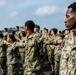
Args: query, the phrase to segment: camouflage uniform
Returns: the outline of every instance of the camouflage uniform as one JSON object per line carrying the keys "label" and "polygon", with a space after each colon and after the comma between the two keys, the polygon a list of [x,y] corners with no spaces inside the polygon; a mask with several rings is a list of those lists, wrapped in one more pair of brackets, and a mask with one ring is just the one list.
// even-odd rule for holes
{"label": "camouflage uniform", "polygon": [[43,43],[43,52],[46,52],[46,42],[47,42],[49,37],[48,34],[44,33],[46,34],[44,34],[40,37],[38,41],[41,43]]}
{"label": "camouflage uniform", "polygon": [[[39,50],[41,63],[43,62],[43,43],[40,42],[38,45],[39,46]],[[35,37],[37,41],[38,42],[42,35],[41,33],[35,33]]]}
{"label": "camouflage uniform", "polygon": [[11,43],[13,44],[8,45],[7,52],[7,63],[8,71],[8,75],[19,75],[19,49],[16,45],[16,43]]}
{"label": "camouflage uniform", "polygon": [[59,75],[59,69],[60,65],[59,67],[60,63],[61,51],[61,45],[59,45],[55,47],[54,58],[54,65],[55,63],[54,69],[54,73],[55,75]]}
{"label": "camouflage uniform", "polygon": [[15,37],[17,41],[21,41],[20,40],[19,34],[22,32],[20,30],[15,32]]}
{"label": "camouflage uniform", "polygon": [[[25,47],[20,47],[19,50],[20,55],[22,63],[23,64],[24,64],[25,52]],[[25,43],[25,41],[26,37],[25,37],[21,39],[20,42],[21,43]]]}
{"label": "camouflage uniform", "polygon": [[72,51],[70,53],[68,61],[68,71],[67,75],[76,75],[76,44],[74,47],[73,45]]}
{"label": "camouflage uniform", "polygon": [[73,32],[70,32],[70,34],[66,36],[65,37],[63,41],[64,46],[63,46],[61,54],[60,68],[60,75],[76,75],[76,46],[74,44],[74,39]]}
{"label": "camouflage uniform", "polygon": [[52,70],[54,70],[54,51],[55,45],[58,45],[57,40],[58,40],[58,36],[52,37],[51,35],[50,38],[48,34],[43,34],[45,35],[41,35],[43,36],[38,40],[43,42],[43,45],[46,52],[47,50],[48,59],[51,65]]}
{"label": "camouflage uniform", "polygon": [[47,44],[46,45],[48,57],[52,70],[53,72],[54,70],[54,55],[55,47],[57,44],[58,36],[54,36],[53,38],[51,35],[51,38],[50,36],[48,40],[47,38]]}
{"label": "camouflage uniform", "polygon": [[25,67],[24,71],[24,75],[42,75],[41,67],[39,59],[39,53],[38,44],[34,36],[34,34],[31,34],[30,36],[26,38],[26,42],[25,53],[25,62],[24,67]]}
{"label": "camouflage uniform", "polygon": [[[21,75],[23,75],[24,70],[24,66],[25,54],[25,46],[23,47],[19,46],[20,59],[20,71]],[[19,43],[25,43],[25,41],[26,37],[25,37],[21,38],[21,39]]]}
{"label": "camouflage uniform", "polygon": [[0,42],[0,66],[2,70],[3,75],[6,75],[6,69],[7,71],[6,64],[6,52],[7,46],[6,41],[2,40]]}
{"label": "camouflage uniform", "polygon": [[45,56],[41,59],[44,59],[47,55],[47,49],[46,42],[47,42],[49,37],[48,34],[47,35],[46,33],[42,35],[38,40],[40,43],[39,44],[43,43],[42,44],[42,55]]}
{"label": "camouflage uniform", "polygon": [[46,45],[47,39],[48,41],[49,35],[45,33],[42,35],[43,47],[45,53],[47,50]]}
{"label": "camouflage uniform", "polygon": [[8,40],[7,39],[8,32],[6,32],[2,35],[4,35],[4,40]]}
{"label": "camouflage uniform", "polygon": [[54,55],[56,50],[56,46],[58,46],[58,41],[57,43],[58,39],[58,36],[51,37],[54,39],[52,39],[54,44],[56,45],[50,45],[53,46],[51,54],[51,58],[52,64],[53,67],[52,67],[54,71],[55,65],[55,59],[56,59],[55,55]]}
{"label": "camouflage uniform", "polygon": [[[52,49],[50,45],[46,45],[46,53],[47,51],[48,60],[50,63],[51,68],[52,68],[51,63],[52,65],[51,54],[52,50],[50,49]],[[48,37],[50,41],[51,40],[51,36],[48,36],[46,39],[47,42],[49,40],[47,39]]]}

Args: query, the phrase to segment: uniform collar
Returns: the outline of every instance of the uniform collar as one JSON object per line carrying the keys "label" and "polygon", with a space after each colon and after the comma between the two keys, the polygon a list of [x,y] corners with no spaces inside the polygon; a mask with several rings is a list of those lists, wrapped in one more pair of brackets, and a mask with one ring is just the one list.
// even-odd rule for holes
{"label": "uniform collar", "polygon": [[32,39],[30,38],[34,37],[34,33],[32,33],[29,37],[27,36],[28,39]]}

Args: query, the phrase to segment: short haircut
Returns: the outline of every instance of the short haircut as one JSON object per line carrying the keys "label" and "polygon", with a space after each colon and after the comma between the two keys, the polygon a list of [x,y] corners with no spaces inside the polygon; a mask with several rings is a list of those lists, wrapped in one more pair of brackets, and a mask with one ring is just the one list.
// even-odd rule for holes
{"label": "short haircut", "polygon": [[53,30],[55,34],[58,32],[57,28],[53,28],[50,30]]}
{"label": "short haircut", "polygon": [[15,34],[8,34],[8,37],[12,39],[14,43],[16,40],[16,39],[14,35]]}
{"label": "short haircut", "polygon": [[36,24],[35,27],[36,29],[37,27],[40,31],[40,26]]}
{"label": "short haircut", "polygon": [[69,29],[65,29],[65,31],[71,31]]}
{"label": "short haircut", "polygon": [[21,31],[21,33],[23,36],[27,36],[26,35],[24,31]]}
{"label": "short haircut", "polygon": [[33,21],[31,20],[29,20],[25,22],[25,26],[27,26],[30,30],[34,32],[34,29],[35,25]]}
{"label": "short haircut", "polygon": [[8,28],[4,28],[6,32],[7,30],[8,32]]}
{"label": "short haircut", "polygon": [[45,27],[44,30],[46,29]]}
{"label": "short haircut", "polygon": [[47,31],[48,33],[48,29],[44,29]]}
{"label": "short haircut", "polygon": [[12,34],[15,34],[15,31],[11,31]]}
{"label": "short haircut", "polygon": [[76,2],[73,3],[68,6],[68,8],[72,8],[72,11],[75,12],[76,12]]}
{"label": "short haircut", "polygon": [[15,27],[19,29],[19,26],[17,26]]}

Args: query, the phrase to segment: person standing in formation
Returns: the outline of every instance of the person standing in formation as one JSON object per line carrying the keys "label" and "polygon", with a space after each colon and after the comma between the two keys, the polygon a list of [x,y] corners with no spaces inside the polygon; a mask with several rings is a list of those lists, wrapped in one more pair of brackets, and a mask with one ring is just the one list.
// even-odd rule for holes
{"label": "person standing in formation", "polygon": [[65,24],[66,26],[70,31],[71,32],[67,35],[65,37],[63,40],[63,46],[61,54],[60,65],[60,71],[59,75],[76,75],[76,2],[73,3],[68,6],[68,8],[66,14]]}
{"label": "person standing in formation", "polygon": [[24,71],[24,75],[43,75],[40,62],[39,57],[40,57],[39,52],[38,44],[36,38],[35,39],[34,29],[35,25],[33,21],[31,20],[27,21],[26,21],[24,26],[24,30],[25,30],[27,36],[26,37],[26,41],[25,52],[25,56],[24,69],[25,67]]}
{"label": "person standing in formation", "polygon": [[19,55],[20,57],[19,52],[19,48],[16,43],[16,40],[13,34],[9,34],[7,37],[8,46],[7,51],[7,65],[8,75],[19,75]]}

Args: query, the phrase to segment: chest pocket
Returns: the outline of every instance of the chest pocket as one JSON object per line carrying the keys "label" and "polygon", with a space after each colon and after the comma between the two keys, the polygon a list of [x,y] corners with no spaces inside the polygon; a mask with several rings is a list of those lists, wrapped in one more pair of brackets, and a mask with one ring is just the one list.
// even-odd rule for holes
{"label": "chest pocket", "polygon": [[34,46],[34,40],[29,41],[31,40],[28,41],[28,46],[30,47]]}

